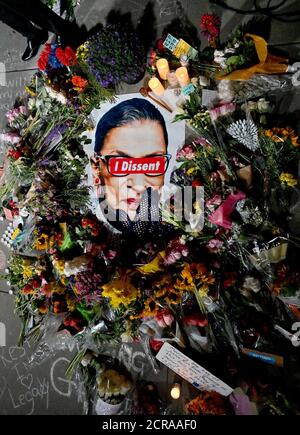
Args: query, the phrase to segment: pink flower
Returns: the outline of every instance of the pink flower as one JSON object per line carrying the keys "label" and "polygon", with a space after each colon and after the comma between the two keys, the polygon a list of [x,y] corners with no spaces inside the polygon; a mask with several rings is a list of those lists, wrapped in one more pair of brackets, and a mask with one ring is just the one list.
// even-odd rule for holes
{"label": "pink flower", "polygon": [[116,251],[110,250],[109,250],[106,256],[106,257],[108,260],[112,260],[116,257],[117,253]]}
{"label": "pink flower", "polygon": [[26,114],[27,112],[27,110],[25,106],[19,106],[19,107],[12,109],[8,112],[7,111],[6,117],[9,124],[10,124],[21,114]]}
{"label": "pink flower", "polygon": [[223,245],[223,242],[218,239],[212,239],[207,245],[208,248],[210,252],[214,253],[219,252]]}
{"label": "pink flower", "polygon": [[14,133],[4,133],[0,135],[0,140],[4,140],[2,141],[7,142],[14,145],[14,144],[18,144],[21,140],[21,138],[18,134]]}
{"label": "pink flower", "polygon": [[206,207],[210,208],[212,206],[217,206],[221,204],[222,203],[222,199],[220,195],[215,195],[213,198],[209,199],[206,203]]}
{"label": "pink flower", "polygon": [[202,137],[197,138],[194,142],[195,144],[196,145],[200,145],[207,148],[211,148],[211,144],[204,138]]}
{"label": "pink flower", "polygon": [[189,252],[184,240],[179,237],[170,242],[167,248],[166,252],[166,256],[164,260],[165,265],[171,265],[175,263],[183,257],[187,256]]}
{"label": "pink flower", "polygon": [[173,324],[174,320],[175,320],[173,315],[169,309],[167,308],[160,310],[156,317],[156,320],[159,326],[163,328],[168,327],[169,327]]}
{"label": "pink flower", "polygon": [[195,158],[195,153],[194,149],[192,145],[186,145],[180,150],[178,150],[176,157],[177,160],[182,159],[191,160]]}
{"label": "pink flower", "polygon": [[210,116],[212,120],[212,121],[216,121],[219,117],[228,115],[229,114],[234,112],[236,108],[236,105],[233,103],[226,103],[214,108],[210,110]]}
{"label": "pink flower", "polygon": [[226,229],[232,229],[232,222],[230,217],[235,208],[237,202],[241,200],[246,198],[246,195],[242,192],[238,192],[234,194],[233,193],[229,194],[223,204],[219,206],[215,212],[210,215],[208,219],[212,224],[220,226]]}

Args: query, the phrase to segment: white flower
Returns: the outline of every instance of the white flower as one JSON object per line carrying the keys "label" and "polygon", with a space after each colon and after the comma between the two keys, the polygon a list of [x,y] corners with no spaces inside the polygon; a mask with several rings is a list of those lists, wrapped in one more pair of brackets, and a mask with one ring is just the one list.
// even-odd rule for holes
{"label": "white flower", "polygon": [[199,75],[199,82],[200,86],[205,87],[209,85],[209,79],[208,81],[207,77],[201,75],[200,77]]}
{"label": "white flower", "polygon": [[226,58],[224,57],[215,57],[214,60],[214,62],[220,65],[221,67],[221,68],[225,69],[227,65],[226,64]]}
{"label": "white flower", "polygon": [[83,367],[87,367],[90,363],[92,359],[92,355],[89,353],[87,353],[83,358],[81,362],[81,364]]}
{"label": "white flower", "polygon": [[219,50],[215,50],[214,54],[214,58],[220,57],[224,57],[224,51]]}
{"label": "white flower", "polygon": [[234,90],[233,89],[232,84],[230,80],[221,80],[218,85],[218,89],[219,99],[226,102],[230,102],[234,100],[235,96]]}
{"label": "white flower", "polygon": [[196,88],[198,84],[198,78],[197,77],[193,77],[192,79],[191,77],[191,82]]}
{"label": "white flower", "polygon": [[237,51],[233,48],[226,48],[225,50],[225,54],[233,54]]}
{"label": "white flower", "polygon": [[250,290],[256,293],[257,293],[260,291],[261,287],[260,281],[257,279],[253,277],[249,276],[247,276],[243,284],[243,289],[246,290]]}
{"label": "white flower", "polygon": [[65,105],[66,103],[67,105],[67,100],[65,96],[62,94],[53,90],[50,86],[45,85],[45,88],[49,96],[54,99]]}
{"label": "white flower", "polygon": [[261,98],[257,103],[257,107],[259,112],[262,113],[268,113],[270,110],[270,102],[266,100],[263,98]]}

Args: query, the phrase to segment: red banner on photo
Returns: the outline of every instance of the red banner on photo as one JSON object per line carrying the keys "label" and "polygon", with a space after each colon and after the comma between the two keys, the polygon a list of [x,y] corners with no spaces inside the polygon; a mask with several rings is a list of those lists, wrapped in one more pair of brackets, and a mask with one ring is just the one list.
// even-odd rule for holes
{"label": "red banner on photo", "polygon": [[164,174],[165,168],[166,158],[162,156],[156,156],[158,157],[138,158],[113,157],[109,159],[109,172],[113,175],[117,176],[131,174],[145,174],[155,176]]}

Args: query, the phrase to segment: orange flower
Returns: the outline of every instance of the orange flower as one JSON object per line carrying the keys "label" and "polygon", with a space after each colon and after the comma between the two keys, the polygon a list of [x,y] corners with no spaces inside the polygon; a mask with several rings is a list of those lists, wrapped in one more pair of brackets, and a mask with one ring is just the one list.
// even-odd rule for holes
{"label": "orange flower", "polygon": [[85,78],[84,80],[81,76],[73,76],[72,78],[72,82],[74,86],[83,90],[86,86],[87,86],[88,82]]}
{"label": "orange flower", "polygon": [[39,313],[42,314],[42,315],[47,313],[48,312],[48,308],[46,304],[47,303],[42,303],[39,307]]}

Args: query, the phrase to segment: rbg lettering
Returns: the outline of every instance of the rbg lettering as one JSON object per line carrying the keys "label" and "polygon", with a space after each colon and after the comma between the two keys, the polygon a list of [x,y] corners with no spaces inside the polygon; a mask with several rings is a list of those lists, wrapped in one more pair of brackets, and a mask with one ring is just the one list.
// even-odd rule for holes
{"label": "rbg lettering", "polygon": [[6,345],[6,328],[4,324],[2,323],[0,323],[0,347],[5,347]]}

